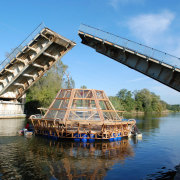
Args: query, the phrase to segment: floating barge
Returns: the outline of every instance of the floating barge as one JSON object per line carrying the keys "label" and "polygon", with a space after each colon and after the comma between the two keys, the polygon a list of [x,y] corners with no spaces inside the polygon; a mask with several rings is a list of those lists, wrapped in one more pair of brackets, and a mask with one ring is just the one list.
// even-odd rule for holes
{"label": "floating barge", "polygon": [[38,117],[33,114],[30,118],[34,127],[35,133],[37,135],[43,135],[52,137],[57,138],[65,138],[74,139],[75,141],[92,142],[97,139],[114,141],[115,140],[121,140],[122,136],[127,138],[136,122],[136,121],[132,119],[128,120],[123,120],[123,117],[118,114],[124,111],[116,111],[109,99],[106,95],[103,90],[85,89],[61,89],[43,117]]}

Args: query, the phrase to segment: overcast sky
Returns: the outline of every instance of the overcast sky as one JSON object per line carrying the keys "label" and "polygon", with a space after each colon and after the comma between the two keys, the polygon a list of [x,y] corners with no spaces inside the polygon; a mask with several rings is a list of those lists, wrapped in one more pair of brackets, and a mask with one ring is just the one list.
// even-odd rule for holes
{"label": "overcast sky", "polygon": [[81,40],[78,36],[78,30],[81,23],[89,25],[129,39],[169,53],[180,58],[180,1],[176,0],[109,0],[33,0],[29,1],[13,0],[0,1],[0,61],[4,60],[6,51],[8,52],[22,42],[30,32],[43,21],[47,27],[68,38],[78,43],[71,51],[62,58],[63,63],[69,66],[69,72],[75,81],[76,89],[85,84],[89,88],[104,90],[108,95],[116,95],[120,89],[125,88],[132,91],[146,88],[155,93],[161,96],[161,99],[171,104],[180,104],[180,93],[158,82],[107,57],[97,53],[95,50],[81,44]]}

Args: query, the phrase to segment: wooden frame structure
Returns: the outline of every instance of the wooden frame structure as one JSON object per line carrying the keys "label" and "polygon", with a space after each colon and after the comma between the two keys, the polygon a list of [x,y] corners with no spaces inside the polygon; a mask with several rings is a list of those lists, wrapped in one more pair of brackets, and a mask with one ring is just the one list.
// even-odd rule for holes
{"label": "wooden frame structure", "polygon": [[35,134],[52,136],[58,138],[73,138],[77,141],[81,140],[86,142],[87,140],[92,141],[96,139],[100,139],[119,140],[123,137],[128,136],[131,131],[134,124],[136,123],[135,120],[125,120],[117,113],[109,99],[106,95],[103,90],[85,89],[61,89],[43,117],[39,118],[34,115],[30,117],[35,130]]}

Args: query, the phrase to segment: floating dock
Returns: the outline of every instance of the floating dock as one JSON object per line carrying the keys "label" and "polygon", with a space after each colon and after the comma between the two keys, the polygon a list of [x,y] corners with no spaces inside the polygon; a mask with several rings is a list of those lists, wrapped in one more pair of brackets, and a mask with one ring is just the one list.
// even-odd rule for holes
{"label": "floating dock", "polygon": [[75,141],[92,142],[97,139],[104,140],[111,140],[109,141],[119,140],[123,137],[128,137],[128,136],[136,122],[133,120],[124,120],[118,113],[123,111],[117,112],[113,106],[109,99],[106,95],[103,90],[85,89],[63,89],[58,92],[56,97],[52,103],[43,117],[37,117],[33,114],[30,118],[35,130],[35,134],[48,136],[56,138],[65,138],[74,139]]}

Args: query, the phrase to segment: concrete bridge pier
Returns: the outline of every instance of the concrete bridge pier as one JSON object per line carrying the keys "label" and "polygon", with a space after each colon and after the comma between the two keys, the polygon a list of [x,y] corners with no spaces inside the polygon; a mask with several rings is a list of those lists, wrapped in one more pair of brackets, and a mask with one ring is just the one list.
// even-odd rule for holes
{"label": "concrete bridge pier", "polygon": [[26,94],[24,94],[21,99],[17,100],[16,99],[14,100],[0,100],[0,119],[17,118],[25,118],[26,116],[24,112],[24,107],[26,98]]}

